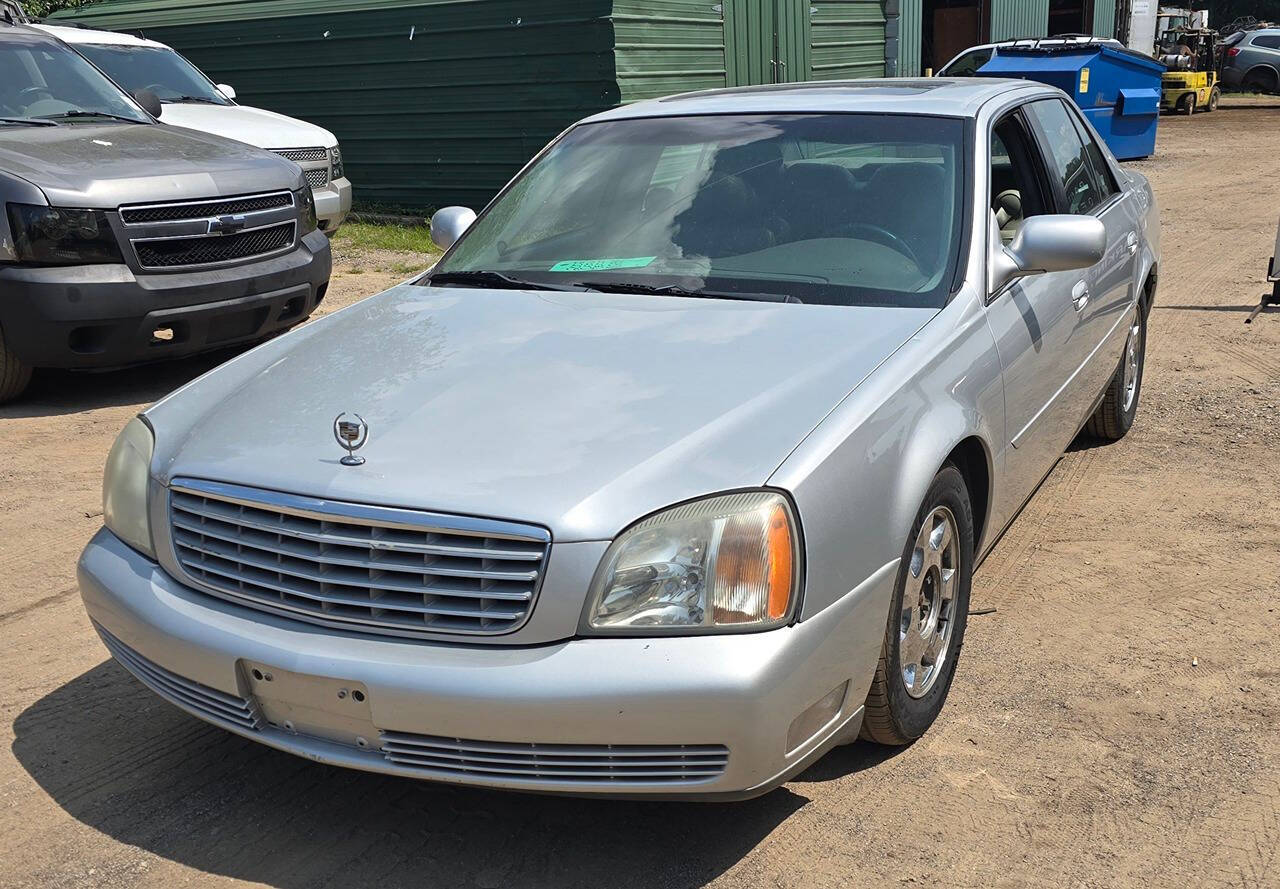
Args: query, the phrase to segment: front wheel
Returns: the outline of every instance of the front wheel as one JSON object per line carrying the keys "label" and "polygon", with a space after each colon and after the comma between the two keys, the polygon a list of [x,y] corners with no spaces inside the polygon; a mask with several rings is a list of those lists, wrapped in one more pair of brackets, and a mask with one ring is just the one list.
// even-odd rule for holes
{"label": "front wheel", "polygon": [[3,331],[0,331],[0,404],[17,398],[26,388],[31,378],[32,368],[19,360],[7,346],[4,338]]}
{"label": "front wheel", "polygon": [[1179,101],[1179,108],[1181,112],[1188,116],[1194,114],[1196,107],[1196,99],[1194,93],[1186,93]]}
{"label": "front wheel", "polygon": [[1133,311],[1121,362],[1108,386],[1101,403],[1086,425],[1087,431],[1096,438],[1106,441],[1118,440],[1126,435],[1135,420],[1140,395],[1145,358],[1146,315],[1140,302]]}
{"label": "front wheel", "polygon": [[1212,88],[1207,105],[1207,110],[1211,112],[1217,110],[1220,104],[1221,92],[1219,88],[1215,86]]}
{"label": "front wheel", "polygon": [[923,735],[941,711],[954,676],[966,626],[973,566],[974,534],[971,501],[962,475],[954,466],[947,465],[935,476],[913,525],[903,553],[880,658],[866,702],[861,734],[864,738],[885,745],[907,745]]}

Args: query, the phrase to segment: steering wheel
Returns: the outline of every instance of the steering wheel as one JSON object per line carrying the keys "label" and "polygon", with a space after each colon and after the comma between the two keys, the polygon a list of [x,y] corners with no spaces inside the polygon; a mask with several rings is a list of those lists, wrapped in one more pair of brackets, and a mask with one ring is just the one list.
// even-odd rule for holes
{"label": "steering wheel", "polygon": [[924,267],[914,250],[897,234],[887,229],[875,224],[864,222],[855,222],[842,227],[843,231],[851,234],[857,232],[870,235],[870,240],[884,245],[907,257],[923,272]]}
{"label": "steering wheel", "polygon": [[[16,96],[16,100],[25,106],[31,103],[37,95],[42,94],[52,98],[52,94],[48,87],[36,85],[21,89]],[[30,100],[26,99],[29,93],[33,98]]]}

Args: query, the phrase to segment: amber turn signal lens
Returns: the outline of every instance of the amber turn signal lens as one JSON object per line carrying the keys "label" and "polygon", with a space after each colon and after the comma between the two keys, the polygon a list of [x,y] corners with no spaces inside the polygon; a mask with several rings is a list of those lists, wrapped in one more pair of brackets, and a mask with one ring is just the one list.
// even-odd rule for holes
{"label": "amber turn signal lens", "polygon": [[788,613],[793,585],[793,541],[788,515],[781,503],[773,502],[753,511],[733,516],[725,522],[714,566],[713,601],[714,617],[716,624],[751,623],[780,619]]}

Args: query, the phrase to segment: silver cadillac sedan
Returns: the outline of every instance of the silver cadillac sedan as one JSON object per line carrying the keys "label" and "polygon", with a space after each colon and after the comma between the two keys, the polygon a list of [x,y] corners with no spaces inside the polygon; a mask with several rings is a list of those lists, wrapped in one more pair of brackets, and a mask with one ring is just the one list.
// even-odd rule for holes
{"label": "silver cadillac sedan", "polygon": [[174,393],[127,424],[107,459],[103,528],[85,550],[78,571],[86,609],[111,654],[152,691],[193,715],[256,741],[324,763],[458,784],[560,793],[743,799],[772,789],[842,742],[911,743],[938,717],[958,667],[974,569],[1078,433],[1118,440],[1135,420],[1159,256],[1157,207],[1146,179],[1121,167],[1062,92],[1022,81],[932,79],[812,84],[698,93],[612,109],[571,127],[535,158],[481,214],[446,207],[432,221],[445,255],[429,273],[252,350]]}

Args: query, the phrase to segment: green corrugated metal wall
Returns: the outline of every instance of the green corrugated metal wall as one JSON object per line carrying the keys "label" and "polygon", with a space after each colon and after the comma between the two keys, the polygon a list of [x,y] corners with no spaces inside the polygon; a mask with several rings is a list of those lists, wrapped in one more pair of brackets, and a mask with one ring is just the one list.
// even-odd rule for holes
{"label": "green corrugated metal wall", "polygon": [[811,24],[812,48],[810,78],[816,80],[876,77],[884,75],[885,19],[882,2],[878,0],[813,0],[809,5],[813,11]]}
{"label": "green corrugated metal wall", "polygon": [[922,29],[923,25],[922,0],[902,0],[900,6],[899,75],[910,77],[922,75]]}
{"label": "green corrugated metal wall", "polygon": [[1047,36],[1049,0],[991,0],[990,29],[990,41],[996,41],[1020,37],[1030,37]]}
{"label": "green corrugated metal wall", "polygon": [[772,81],[773,31],[753,50],[751,34],[763,36],[761,9],[778,16],[778,48],[787,64],[780,79],[880,76],[884,63],[884,19],[880,0],[613,0],[224,0],[108,0],[56,16],[94,27],[139,31],[175,47],[217,81],[232,84],[243,102],[316,122],[338,135],[359,204],[422,209],[456,202],[479,207],[536,151],[572,121],[622,102],[688,90]]}
{"label": "green corrugated metal wall", "polygon": [[1092,35],[1100,37],[1113,37],[1115,32],[1116,0],[1094,0],[1093,19],[1093,26]]}

